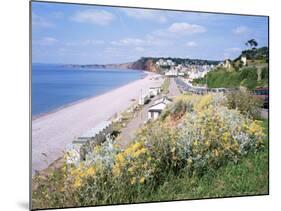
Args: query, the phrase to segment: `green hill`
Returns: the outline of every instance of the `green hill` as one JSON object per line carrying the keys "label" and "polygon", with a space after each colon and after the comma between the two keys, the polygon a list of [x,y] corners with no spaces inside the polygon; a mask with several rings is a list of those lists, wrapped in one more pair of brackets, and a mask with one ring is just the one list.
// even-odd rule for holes
{"label": "green hill", "polygon": [[[242,86],[246,87],[249,89],[253,89],[257,87],[268,87],[269,76],[268,59],[268,47],[263,47],[261,48],[242,51],[241,55],[230,63],[233,66],[232,71],[227,70],[227,69],[222,67],[218,67],[212,71],[206,74],[204,78],[194,79],[193,82],[195,84],[206,84],[206,80],[209,88],[218,88],[222,87],[227,88],[236,88]],[[242,55],[247,57],[247,65],[245,66],[242,65],[241,59]]]}

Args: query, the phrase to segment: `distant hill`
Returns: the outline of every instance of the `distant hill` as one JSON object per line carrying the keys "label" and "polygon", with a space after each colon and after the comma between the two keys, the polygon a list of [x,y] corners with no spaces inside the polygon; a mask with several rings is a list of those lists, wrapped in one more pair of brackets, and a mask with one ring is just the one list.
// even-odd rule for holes
{"label": "distant hill", "polygon": [[129,69],[134,69],[148,71],[155,72],[159,72],[159,70],[157,66],[156,67],[156,62],[160,59],[169,60],[173,61],[176,65],[180,64],[191,65],[216,65],[221,61],[205,60],[196,59],[182,58],[162,57],[142,57],[136,61],[127,63],[115,64],[101,64],[103,65],[97,64],[89,64],[81,65],[77,64],[63,65],[69,67],[90,68],[106,69],[108,68]]}

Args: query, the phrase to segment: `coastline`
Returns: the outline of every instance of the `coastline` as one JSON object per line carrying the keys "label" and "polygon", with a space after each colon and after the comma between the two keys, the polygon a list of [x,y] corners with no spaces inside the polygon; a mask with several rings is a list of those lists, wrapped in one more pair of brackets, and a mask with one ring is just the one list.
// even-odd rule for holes
{"label": "coastline", "polygon": [[141,89],[147,89],[151,86],[161,85],[163,79],[155,80],[151,80],[151,76],[158,75],[147,71],[145,77],[121,86],[98,95],[77,101],[36,117],[32,119],[32,171],[45,169],[46,168],[61,155],[66,146],[72,142],[73,138],[94,127],[101,121],[108,120],[115,114],[123,111],[133,103],[131,100],[138,97]]}
{"label": "coastline", "polygon": [[141,72],[145,74],[145,76],[138,79],[136,79],[126,84],[120,85],[122,86],[115,87],[112,89],[107,90],[96,95],[91,96],[87,97],[77,100],[74,101],[58,107],[49,111],[40,113],[33,116],[32,113],[32,109],[31,112],[31,117],[32,121],[42,117],[59,111],[70,106],[77,104],[82,102],[107,93],[119,88],[120,88],[136,81],[141,80],[146,77],[150,74],[152,73],[148,71],[138,70],[132,69],[132,70]]}

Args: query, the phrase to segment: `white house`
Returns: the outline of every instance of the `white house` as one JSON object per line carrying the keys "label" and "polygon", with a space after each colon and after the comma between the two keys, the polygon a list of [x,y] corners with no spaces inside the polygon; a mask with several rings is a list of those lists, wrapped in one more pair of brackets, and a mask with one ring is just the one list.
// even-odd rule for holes
{"label": "white house", "polygon": [[148,112],[148,120],[152,119],[153,120],[157,119],[161,112],[165,109],[168,104],[172,102],[172,101],[167,98],[168,97],[164,97],[162,98],[161,98],[155,101],[153,105],[149,107]]}
{"label": "white house", "polygon": [[156,63],[157,66],[174,66],[175,64],[173,61],[168,59],[168,60],[159,59]]}
{"label": "white house", "polygon": [[156,63],[157,67],[158,66],[166,65],[166,62],[165,64],[163,59],[159,59]]}
{"label": "white house", "polygon": [[166,60],[168,66],[174,66],[176,64],[171,60]]}
{"label": "white house", "polygon": [[224,62],[224,63],[223,67],[227,69],[227,70],[231,70],[232,66],[231,61],[230,59],[226,59]]}
{"label": "white house", "polygon": [[150,87],[149,89],[149,93],[150,97],[153,97],[158,95],[161,91],[161,87]]}
{"label": "white house", "polygon": [[178,70],[177,70],[173,68],[171,69],[165,73],[165,76],[170,76],[171,77],[179,75],[178,74]]}
{"label": "white house", "polygon": [[244,54],[241,58],[241,59],[243,66],[246,66],[247,64],[247,58]]}
{"label": "white house", "polygon": [[145,105],[143,104],[147,103],[150,98],[150,94],[148,93],[146,94],[141,94],[139,98],[138,104],[141,105]]}

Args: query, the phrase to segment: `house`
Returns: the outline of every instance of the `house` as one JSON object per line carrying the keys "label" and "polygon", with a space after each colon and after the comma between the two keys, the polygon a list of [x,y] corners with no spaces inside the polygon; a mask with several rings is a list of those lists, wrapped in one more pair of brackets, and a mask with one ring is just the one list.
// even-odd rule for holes
{"label": "house", "polygon": [[159,59],[156,63],[157,66],[161,66],[166,65],[166,64],[163,59]]}
{"label": "house", "polygon": [[224,62],[223,67],[227,69],[227,71],[231,71],[233,68],[232,64],[230,59],[226,59]]}
{"label": "house", "polygon": [[171,69],[165,73],[165,76],[173,77],[178,75],[178,70],[177,70],[173,68]]}
{"label": "house", "polygon": [[155,101],[153,105],[149,107],[148,112],[148,120],[153,120],[157,119],[161,112],[165,109],[167,105],[171,103],[172,101],[167,98],[168,97],[165,97],[161,98]]}
{"label": "house", "polygon": [[174,66],[175,64],[173,61],[168,59],[167,61],[166,59],[166,62],[168,66]]}
{"label": "house", "polygon": [[149,89],[149,93],[150,97],[153,97],[158,95],[161,91],[161,87],[150,87]]}
{"label": "house", "polygon": [[244,54],[242,57],[241,55],[241,61],[244,67],[245,66],[247,65],[247,58]]}
{"label": "house", "polygon": [[144,105],[145,104],[149,101],[150,97],[150,96],[149,92],[148,94],[141,94],[139,98],[138,104],[140,105]]}

